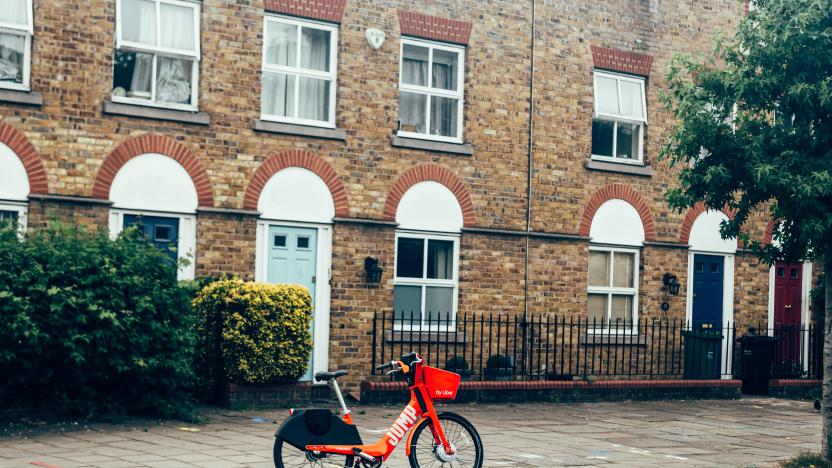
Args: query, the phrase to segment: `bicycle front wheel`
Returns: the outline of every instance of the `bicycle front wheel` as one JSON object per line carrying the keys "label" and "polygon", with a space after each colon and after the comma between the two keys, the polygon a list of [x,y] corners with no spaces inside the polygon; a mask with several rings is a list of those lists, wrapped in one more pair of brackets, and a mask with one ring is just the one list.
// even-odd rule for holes
{"label": "bicycle front wheel", "polygon": [[415,428],[410,448],[409,460],[411,467],[482,468],[484,456],[483,445],[480,436],[472,424],[461,416],[454,413],[444,412],[437,416],[444,433],[454,452],[452,455],[446,454],[441,444],[435,442],[433,425],[430,419],[426,419]]}
{"label": "bicycle front wheel", "polygon": [[299,467],[322,468],[352,468],[354,460],[352,456],[348,456],[317,453],[298,449],[277,436],[275,442],[273,455],[276,468],[294,468]]}

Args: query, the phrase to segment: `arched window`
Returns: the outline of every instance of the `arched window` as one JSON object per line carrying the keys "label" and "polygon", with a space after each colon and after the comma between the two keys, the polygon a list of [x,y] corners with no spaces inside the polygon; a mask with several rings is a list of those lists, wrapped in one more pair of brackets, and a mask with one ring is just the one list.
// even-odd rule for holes
{"label": "arched window", "polygon": [[0,224],[12,223],[17,225],[21,232],[25,232],[26,226],[28,197],[30,190],[28,175],[26,169],[16,153],[5,144],[0,143]]}
{"label": "arched window", "polygon": [[178,274],[179,279],[190,279],[194,277],[194,267],[196,240],[195,214],[198,203],[197,191],[191,177],[183,166],[171,157],[155,153],[148,153],[131,158],[119,170],[112,182],[110,189],[109,198],[113,203],[110,216],[110,231],[113,236],[117,235],[126,227],[135,226],[145,233],[148,239],[160,248],[168,252],[173,260],[187,260],[188,265],[180,268]]}
{"label": "arched window", "polygon": [[397,224],[394,284],[394,317],[398,322],[393,325],[402,328],[427,328],[441,330],[453,327],[457,308],[458,282],[459,234],[463,225],[462,209],[455,195],[445,186],[437,182],[425,181],[411,186],[400,200],[396,213]]}
{"label": "arched window", "polygon": [[689,240],[691,250],[729,254],[734,254],[737,249],[737,239],[722,239],[720,233],[720,228],[722,221],[728,221],[727,215],[720,211],[708,211],[701,212],[694,222],[691,228]]}
{"label": "arched window", "polygon": [[588,320],[592,329],[599,330],[611,330],[615,332],[635,332],[638,316],[639,254],[645,238],[644,226],[638,212],[632,205],[622,199],[611,199],[602,204],[595,213],[591,223],[587,290]]}
{"label": "arched window", "polygon": [[299,167],[287,167],[274,174],[264,186],[258,202],[257,208],[263,218],[277,220],[320,223],[331,223],[335,213],[335,208],[332,195],[328,186],[318,175],[307,169]]}

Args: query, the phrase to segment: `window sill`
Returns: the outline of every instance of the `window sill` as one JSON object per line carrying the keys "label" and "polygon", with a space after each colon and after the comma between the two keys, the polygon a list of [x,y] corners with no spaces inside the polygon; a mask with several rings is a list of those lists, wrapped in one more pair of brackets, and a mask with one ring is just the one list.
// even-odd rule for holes
{"label": "window sill", "polygon": [[464,155],[468,156],[473,155],[473,148],[471,144],[467,143],[451,143],[410,138],[393,135],[391,138],[391,145],[395,147],[422,150],[445,153]]}
{"label": "window sill", "polygon": [[425,343],[452,344],[456,343],[461,344],[465,343],[465,337],[464,333],[453,331],[449,332],[439,331],[432,331],[413,329],[414,330],[395,331],[391,332],[389,331],[385,332],[384,337],[385,342],[390,343]]}
{"label": "window sill", "polygon": [[267,121],[256,119],[253,124],[253,128],[255,131],[279,134],[283,134],[316,138],[345,141],[347,135],[345,129],[335,128],[329,128],[308,126],[278,122]]}
{"label": "window sill", "polygon": [[586,159],[584,165],[587,170],[594,170],[608,172],[613,172],[647,177],[651,177],[653,173],[652,167],[648,165],[610,162],[591,159]]}
{"label": "window sill", "polygon": [[26,105],[39,107],[43,105],[43,98],[41,93],[37,92],[19,90],[5,89],[0,89],[0,102]]}
{"label": "window sill", "polygon": [[599,330],[597,334],[585,334],[581,344],[587,346],[604,346],[613,345],[636,346],[647,346],[647,341],[646,336],[638,334],[639,335],[630,334],[618,335],[608,334]]}
{"label": "window sill", "polygon": [[118,103],[110,101],[105,101],[103,105],[103,114],[127,116],[159,120],[193,124],[200,125],[210,125],[210,117],[208,113],[204,112],[193,112],[181,110],[167,109],[130,104]]}

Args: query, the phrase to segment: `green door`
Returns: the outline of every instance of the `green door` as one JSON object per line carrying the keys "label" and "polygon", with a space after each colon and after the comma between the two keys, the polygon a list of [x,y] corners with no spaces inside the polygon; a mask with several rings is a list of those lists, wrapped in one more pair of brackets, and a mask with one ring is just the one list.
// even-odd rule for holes
{"label": "green door", "polygon": [[[272,283],[285,283],[298,284],[308,288],[312,298],[313,310],[315,305],[316,268],[317,260],[317,229],[287,226],[269,226],[269,248],[267,280]],[[300,380],[312,380],[312,359],[310,355],[310,362],[306,373]],[[314,331],[314,319],[310,331]]]}

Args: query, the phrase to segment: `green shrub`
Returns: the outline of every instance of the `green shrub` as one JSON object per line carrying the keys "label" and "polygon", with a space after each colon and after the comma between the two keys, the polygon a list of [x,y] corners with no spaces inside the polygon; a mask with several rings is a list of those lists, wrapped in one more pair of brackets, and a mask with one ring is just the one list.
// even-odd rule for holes
{"label": "green shrub", "polygon": [[464,356],[457,355],[452,357],[447,361],[445,366],[446,370],[450,370],[454,369],[459,370],[467,370],[469,367],[468,363]]}
{"label": "green shrub", "polygon": [[99,416],[104,414],[143,413],[181,416],[189,414],[193,407],[187,391],[193,383],[192,358],[194,345],[193,318],[186,293],[176,282],[176,268],[163,252],[143,241],[136,229],[128,229],[114,241],[103,232],[90,232],[80,227],[64,227],[57,224],[21,239],[10,229],[0,230],[0,364],[0,407],[21,412],[36,410],[62,416]]}
{"label": "green shrub", "polygon": [[494,354],[488,358],[486,363],[486,367],[491,369],[504,368],[508,368],[512,367],[510,359],[506,356],[501,354]]}
{"label": "green shrub", "polygon": [[781,466],[785,468],[825,468],[832,467],[832,464],[824,461],[819,453],[804,452],[782,463]]}
{"label": "green shrub", "polygon": [[220,379],[244,383],[274,383],[295,381],[306,371],[312,345],[310,333],[311,313],[311,298],[307,289],[297,285],[280,285],[244,282],[240,280],[220,280],[209,285],[199,292],[193,303],[200,322],[199,329],[199,347],[205,351],[204,369],[213,367],[211,363],[222,362],[222,369],[207,372],[213,376],[213,382],[207,383],[214,386]]}

